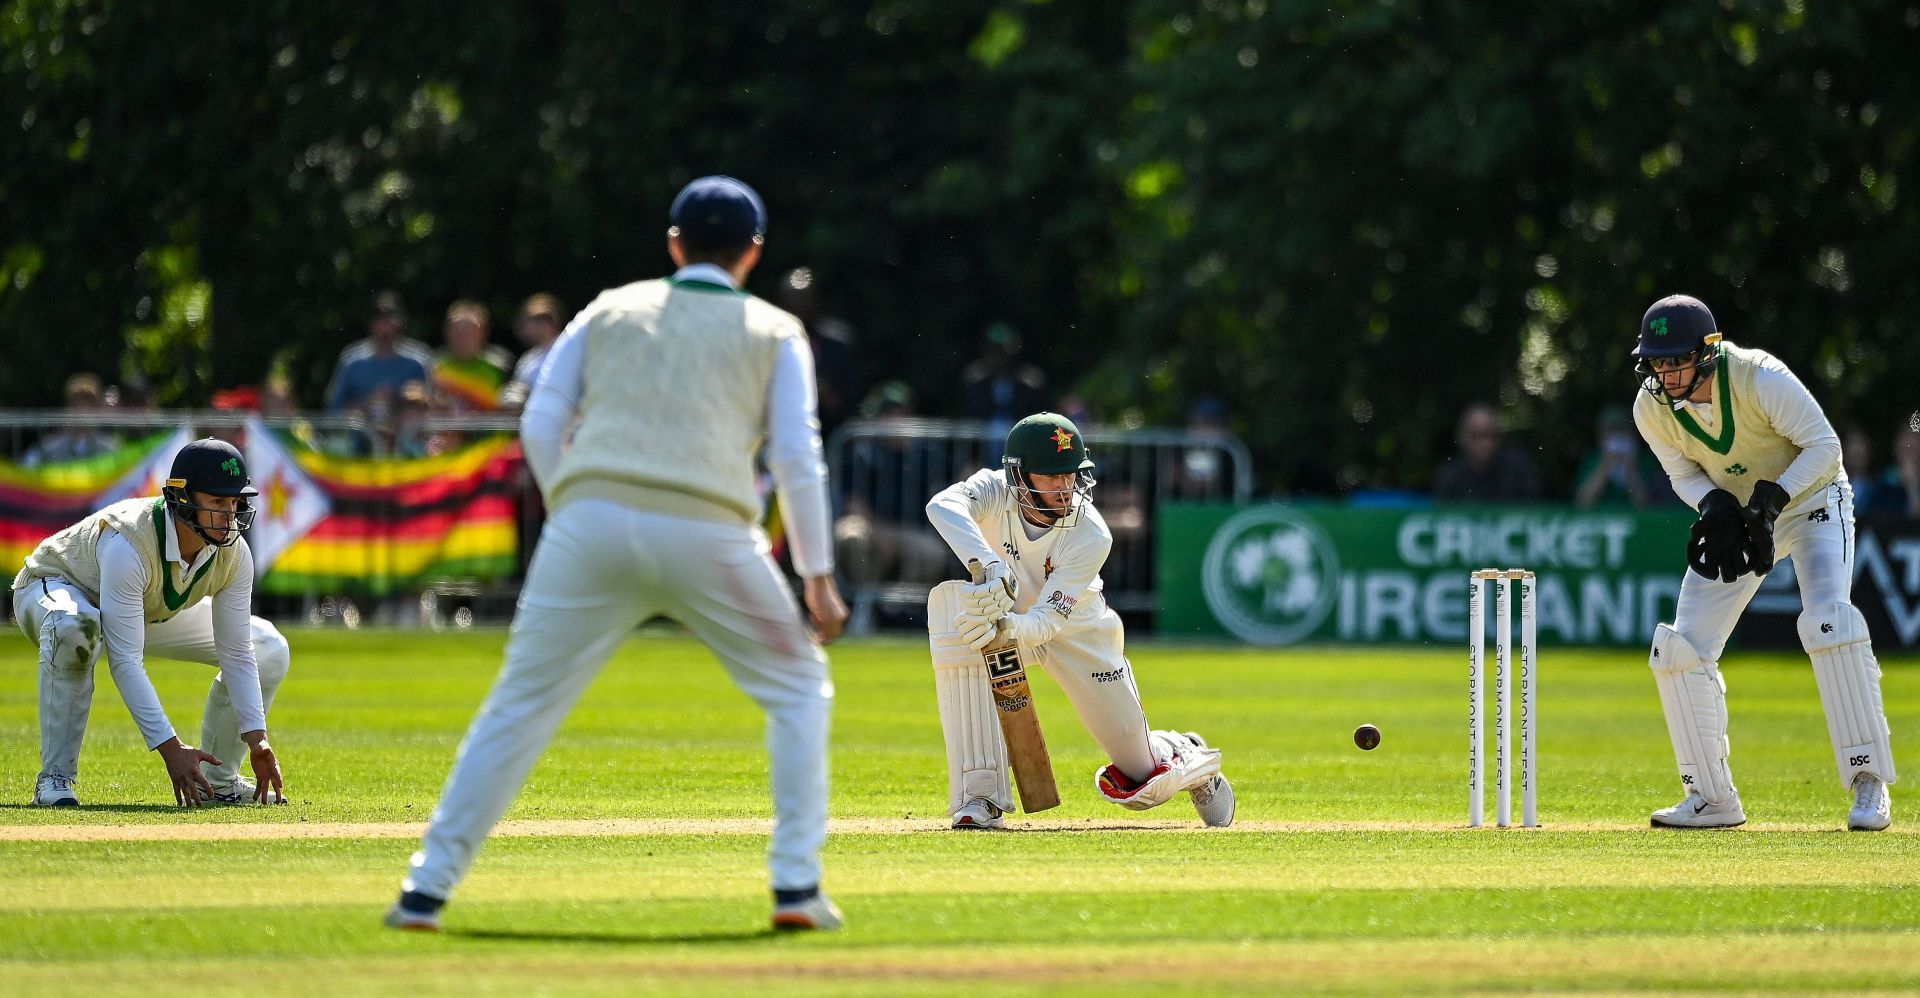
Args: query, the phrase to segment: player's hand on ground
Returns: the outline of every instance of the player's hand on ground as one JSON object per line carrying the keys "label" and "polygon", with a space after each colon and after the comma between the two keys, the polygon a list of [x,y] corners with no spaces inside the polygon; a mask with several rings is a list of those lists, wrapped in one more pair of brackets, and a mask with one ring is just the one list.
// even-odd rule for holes
{"label": "player's hand on ground", "polygon": [[1787,503],[1789,498],[1783,487],[1774,482],[1762,480],[1755,484],[1749,503],[1741,510],[1746,527],[1750,567],[1755,574],[1765,575],[1772,569],[1775,559],[1774,528],[1775,522]]}
{"label": "player's hand on ground", "polygon": [[201,770],[202,762],[220,766],[221,761],[209,753],[181,743],[176,735],[155,748],[162,758],[179,805],[187,807],[197,806],[211,797],[212,789]]}
{"label": "player's hand on ground", "polygon": [[954,618],[953,627],[961,640],[976,650],[983,650],[997,638],[998,630],[996,622],[970,610],[964,610]]}
{"label": "player's hand on ground", "polygon": [[841,634],[849,614],[848,609],[838,590],[832,574],[806,577],[803,586],[803,598],[807,608],[816,639],[824,644],[833,641]]}
{"label": "player's hand on ground", "polygon": [[249,764],[255,777],[256,788],[253,799],[262,804],[271,803],[286,804],[282,772],[275,753],[266,738],[262,737],[249,744]]}

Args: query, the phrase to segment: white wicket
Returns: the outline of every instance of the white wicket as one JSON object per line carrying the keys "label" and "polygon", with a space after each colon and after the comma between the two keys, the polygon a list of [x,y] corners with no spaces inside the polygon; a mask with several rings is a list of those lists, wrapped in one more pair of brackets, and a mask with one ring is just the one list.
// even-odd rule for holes
{"label": "white wicket", "polygon": [[[1520,778],[1523,826],[1537,827],[1536,724],[1534,693],[1537,663],[1534,572],[1518,569],[1484,569],[1469,574],[1469,825],[1477,828],[1484,824],[1484,782],[1486,677],[1485,672],[1485,585],[1495,582],[1495,752],[1496,822],[1499,827],[1512,826],[1513,725],[1516,715],[1520,731]],[[1520,633],[1518,698],[1515,702],[1512,636],[1513,582],[1520,582]]]}

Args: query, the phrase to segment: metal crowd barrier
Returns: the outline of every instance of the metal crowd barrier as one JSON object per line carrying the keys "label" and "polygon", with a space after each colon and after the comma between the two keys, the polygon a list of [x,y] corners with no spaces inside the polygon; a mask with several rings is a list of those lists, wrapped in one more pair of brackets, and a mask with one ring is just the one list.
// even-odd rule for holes
{"label": "metal crowd barrier", "polygon": [[[928,588],[942,580],[959,577],[960,565],[926,519],[923,506],[935,493],[983,468],[999,468],[1006,427],[977,422],[916,418],[851,421],[836,432],[826,447],[834,498],[836,559],[845,580],[853,613],[849,629],[864,634],[923,608]],[[1122,613],[1145,613],[1154,607],[1154,522],[1157,508],[1167,501],[1246,501],[1252,493],[1252,464],[1247,446],[1231,434],[1190,432],[1178,429],[1126,429],[1089,425],[1083,428],[1097,471],[1093,499],[1115,538],[1103,575],[1107,602]]]}

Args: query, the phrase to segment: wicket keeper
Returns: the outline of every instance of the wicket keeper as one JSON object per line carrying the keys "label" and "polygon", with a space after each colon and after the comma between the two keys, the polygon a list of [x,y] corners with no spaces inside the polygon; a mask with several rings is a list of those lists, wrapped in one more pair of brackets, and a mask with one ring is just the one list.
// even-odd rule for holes
{"label": "wicket keeper", "polygon": [[1730,773],[1725,688],[1717,663],[1738,618],[1778,559],[1792,557],[1803,604],[1797,631],[1813,665],[1841,784],[1853,796],[1847,826],[1854,830],[1883,830],[1890,824],[1890,785],[1896,777],[1877,664],[1864,618],[1850,602],[1855,527],[1852,491],[1841,462],[1840,440],[1812,395],[1784,364],[1764,351],[1727,343],[1705,303],[1675,294],[1656,302],[1644,315],[1635,356],[1643,390],[1633,409],[1636,425],[1671,479],[1677,497],[1700,511],[1688,544],[1689,571],[1683,580],[1674,623],[1656,625],[1650,657],[1686,797],[1650,816],[1654,827],[1710,828],[1739,826],[1747,819]]}

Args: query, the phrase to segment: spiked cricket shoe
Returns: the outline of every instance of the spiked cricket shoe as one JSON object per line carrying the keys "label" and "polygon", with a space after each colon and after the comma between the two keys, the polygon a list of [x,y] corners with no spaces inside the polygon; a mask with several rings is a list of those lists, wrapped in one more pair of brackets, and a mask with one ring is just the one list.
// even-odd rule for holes
{"label": "spiked cricket shoe", "polygon": [[1655,811],[1650,817],[1652,827],[1684,829],[1728,828],[1745,824],[1746,818],[1737,790],[1730,792],[1728,798],[1718,805],[1711,804],[1696,792],[1690,790],[1687,797],[1675,805]]}
{"label": "spiked cricket shoe", "polygon": [[383,923],[386,927],[407,931],[438,932],[440,928],[439,911],[443,901],[410,892],[403,892],[383,918]]}
{"label": "spiked cricket shoe", "polygon": [[1232,786],[1224,774],[1216,774],[1206,783],[1188,791],[1195,807],[1204,824],[1208,827],[1224,828],[1232,824],[1236,809],[1236,799]]}
{"label": "spiked cricket shoe", "polygon": [[780,931],[833,931],[842,927],[844,920],[842,914],[835,904],[823,893],[816,893],[813,897],[794,902],[776,904],[771,919],[773,929]]}
{"label": "spiked cricket shoe", "polygon": [[1854,801],[1849,813],[1848,829],[1858,831],[1877,831],[1887,829],[1890,824],[1890,794],[1886,784],[1875,775],[1863,772],[1856,775],[1853,785]]}
{"label": "spiked cricket shoe", "polygon": [[982,797],[975,797],[952,814],[952,828],[958,830],[989,830],[1000,829],[1004,827],[1003,811],[989,799]]}
{"label": "spiked cricket shoe", "polygon": [[41,775],[36,782],[36,790],[32,805],[39,806],[74,807],[79,805],[77,794],[74,789],[75,781],[69,777],[54,775]]}

